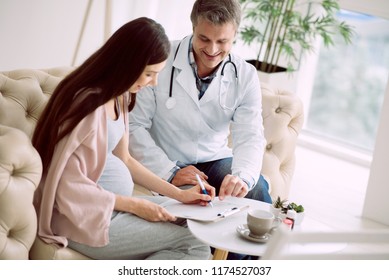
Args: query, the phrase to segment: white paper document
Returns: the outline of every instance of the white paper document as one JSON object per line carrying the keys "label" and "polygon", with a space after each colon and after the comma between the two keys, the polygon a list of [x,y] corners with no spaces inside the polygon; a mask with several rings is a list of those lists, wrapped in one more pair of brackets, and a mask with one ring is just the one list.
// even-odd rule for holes
{"label": "white paper document", "polygon": [[249,205],[236,203],[236,198],[232,199],[226,198],[225,200],[221,200],[217,197],[212,201],[213,207],[209,205],[205,206],[202,206],[198,204],[184,204],[176,200],[172,199],[165,202],[160,205],[165,208],[172,214],[179,218],[183,218],[206,222],[215,222],[224,219],[241,211],[249,207]]}

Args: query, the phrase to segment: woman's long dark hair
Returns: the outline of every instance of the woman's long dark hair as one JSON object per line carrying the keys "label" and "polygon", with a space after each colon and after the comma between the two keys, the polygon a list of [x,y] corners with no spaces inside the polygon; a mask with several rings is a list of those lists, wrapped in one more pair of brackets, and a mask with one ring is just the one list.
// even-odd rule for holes
{"label": "woman's long dark hair", "polygon": [[[151,19],[143,17],[129,22],[116,31],[105,44],[77,68],[62,80],[54,91],[36,126],[32,140],[34,146],[40,154],[43,165],[43,173],[46,173],[52,158],[56,144],[65,136],[71,132],[83,118],[111,99],[121,95],[135,83],[147,65],[157,64],[166,60],[170,51],[170,43],[162,26]],[[130,111],[135,101],[135,94],[131,94],[131,102],[129,106]]]}

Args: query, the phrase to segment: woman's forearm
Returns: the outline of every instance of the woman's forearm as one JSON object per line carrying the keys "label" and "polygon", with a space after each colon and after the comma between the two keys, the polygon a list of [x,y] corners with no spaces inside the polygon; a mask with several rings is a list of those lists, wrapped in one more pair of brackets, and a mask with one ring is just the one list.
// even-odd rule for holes
{"label": "woman's forearm", "polygon": [[115,205],[114,206],[114,210],[122,212],[126,212],[130,213],[135,214],[139,203],[141,203],[141,201],[139,198],[133,197],[116,195]]}
{"label": "woman's forearm", "polygon": [[180,200],[180,195],[181,197],[183,191],[173,185],[162,179],[149,170],[136,160],[133,158],[129,158],[126,163],[132,175],[134,182],[143,186],[150,190],[169,197],[175,199]]}

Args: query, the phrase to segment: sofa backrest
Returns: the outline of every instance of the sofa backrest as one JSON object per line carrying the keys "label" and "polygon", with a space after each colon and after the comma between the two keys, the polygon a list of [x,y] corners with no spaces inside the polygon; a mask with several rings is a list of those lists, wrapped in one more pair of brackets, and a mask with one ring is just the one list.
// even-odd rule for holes
{"label": "sofa backrest", "polygon": [[297,142],[297,138],[302,128],[304,120],[303,104],[300,98],[295,94],[281,88],[272,88],[269,84],[261,83],[262,99],[262,114],[263,118],[264,132],[267,143],[265,150],[262,169],[261,173],[267,178],[271,186],[271,195],[274,201],[279,196],[283,199],[288,199],[290,190],[291,183],[295,167],[295,151]]}
{"label": "sofa backrest", "polygon": [[0,124],[20,129],[24,132],[31,138],[38,119],[40,116],[48,100],[56,87],[63,77],[67,75],[72,69],[71,67],[59,67],[45,70],[27,69],[4,72],[0,72]]}

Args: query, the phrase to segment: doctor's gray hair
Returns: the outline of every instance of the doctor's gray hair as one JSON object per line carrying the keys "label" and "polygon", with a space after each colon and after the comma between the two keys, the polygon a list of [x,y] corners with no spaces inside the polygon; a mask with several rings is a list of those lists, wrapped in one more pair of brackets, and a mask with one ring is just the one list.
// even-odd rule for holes
{"label": "doctor's gray hair", "polygon": [[240,4],[238,0],[196,0],[193,6],[190,18],[191,18],[192,24],[193,27],[197,26],[199,18],[203,18],[216,25],[219,25],[232,22],[235,26],[238,31],[241,19],[241,8]]}

